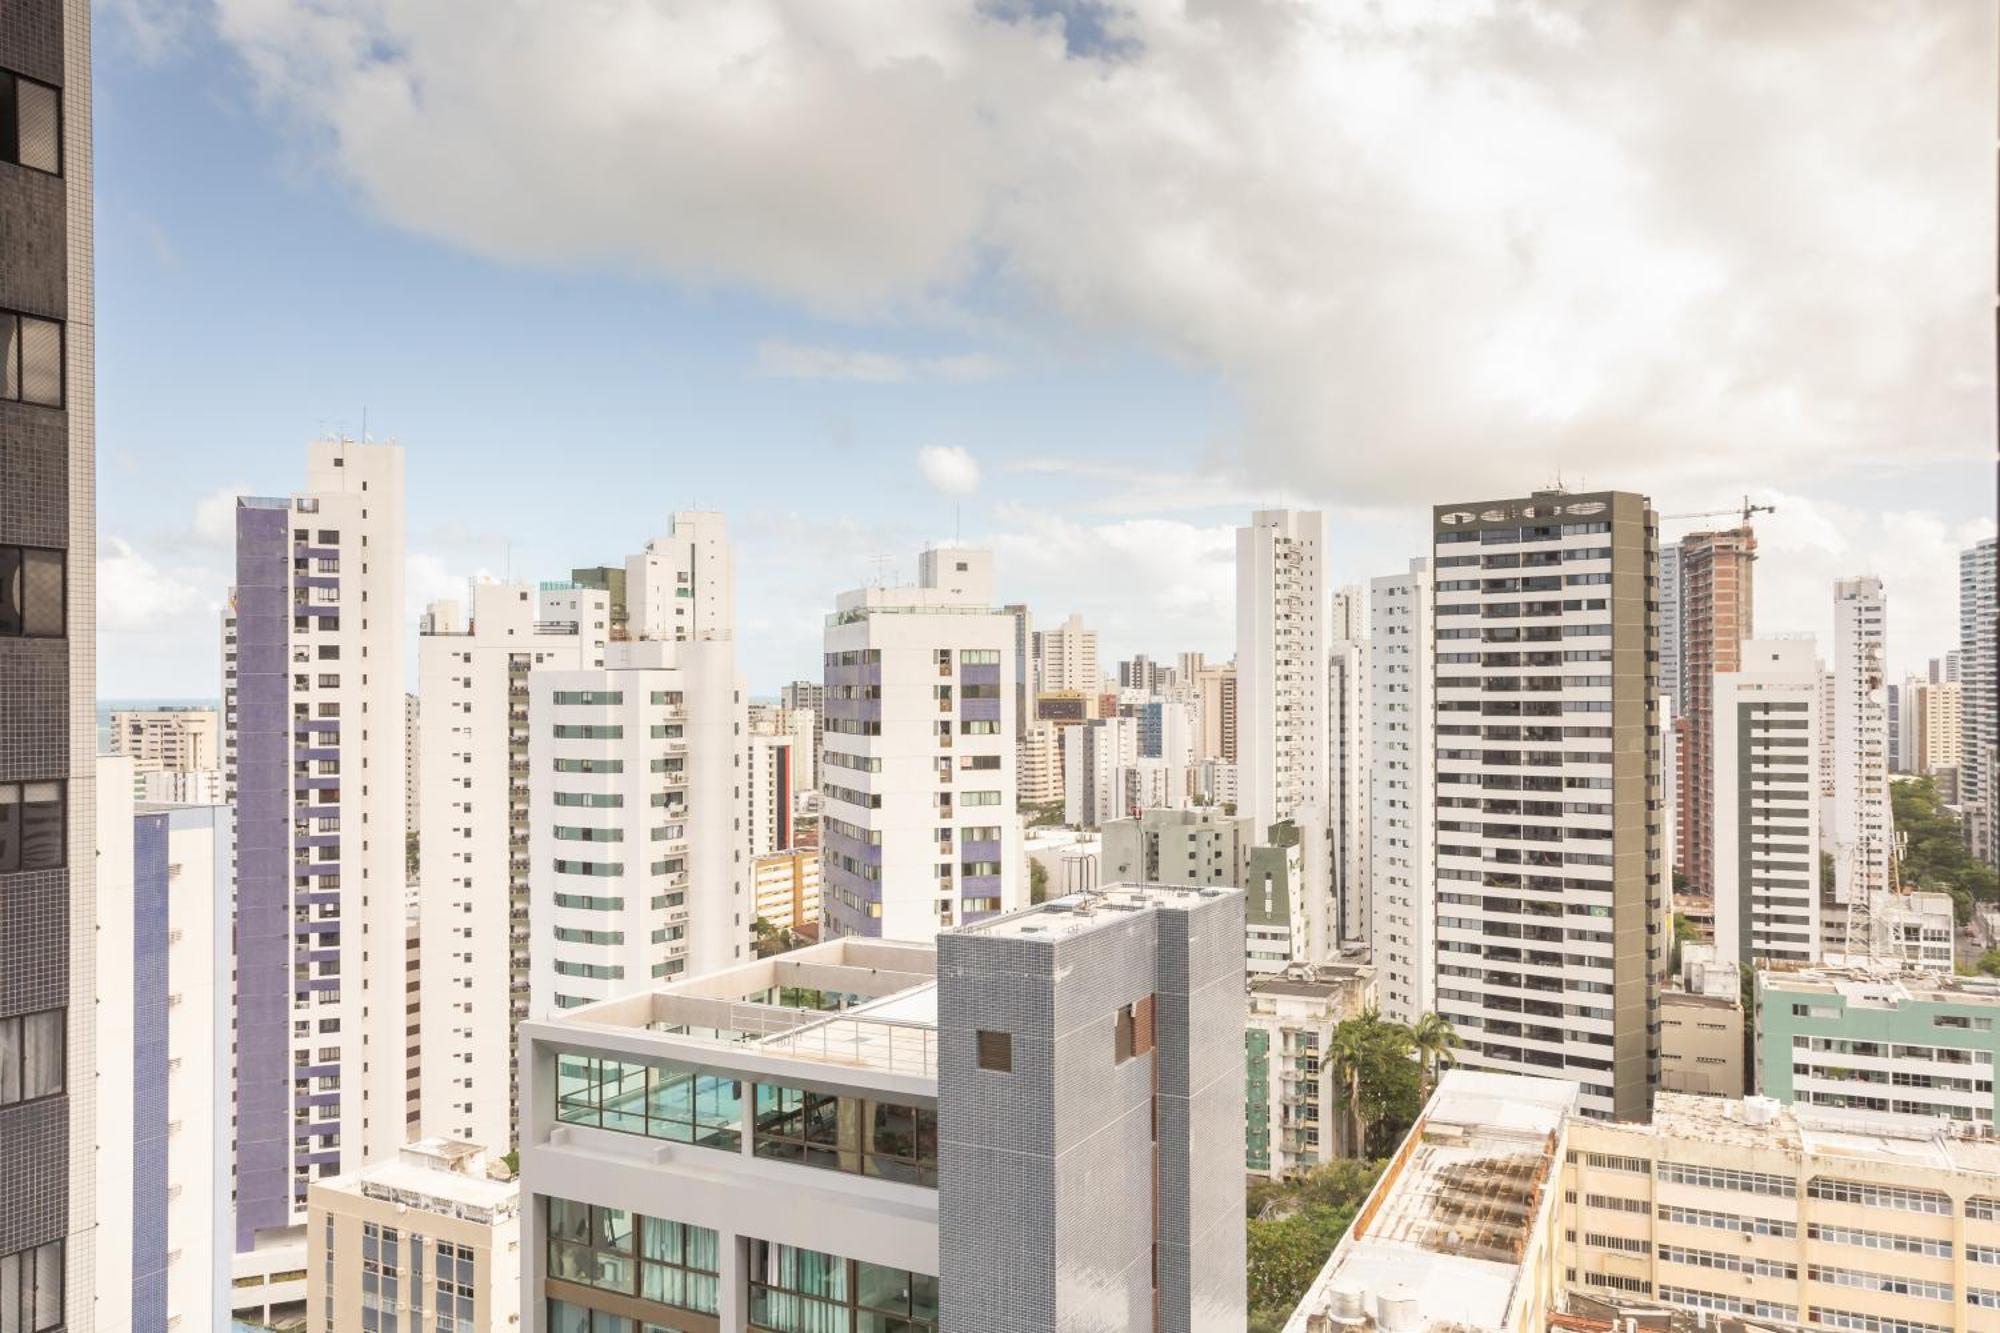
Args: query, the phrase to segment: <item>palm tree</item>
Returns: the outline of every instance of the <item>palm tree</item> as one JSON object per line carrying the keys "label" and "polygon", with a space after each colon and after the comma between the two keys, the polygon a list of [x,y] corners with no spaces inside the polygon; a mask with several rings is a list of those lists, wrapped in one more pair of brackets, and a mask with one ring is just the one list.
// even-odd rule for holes
{"label": "palm tree", "polygon": [[1352,1153],[1358,1157],[1364,1153],[1366,1126],[1361,1109],[1361,1080],[1371,1055],[1371,1043],[1362,1019],[1350,1019],[1336,1025],[1323,1059],[1329,1063],[1341,1088],[1341,1098],[1347,1109],[1353,1126]]}
{"label": "palm tree", "polygon": [[1434,1011],[1421,1015],[1411,1031],[1411,1043],[1418,1056],[1423,1071],[1423,1085],[1426,1095],[1432,1089],[1441,1070],[1456,1065],[1455,1049],[1463,1044],[1450,1022]]}

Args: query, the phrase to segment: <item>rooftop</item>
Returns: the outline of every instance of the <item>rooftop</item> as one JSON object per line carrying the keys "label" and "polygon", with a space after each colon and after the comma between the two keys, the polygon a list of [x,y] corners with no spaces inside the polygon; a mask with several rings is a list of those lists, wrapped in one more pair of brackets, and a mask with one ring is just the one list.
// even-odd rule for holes
{"label": "rooftop", "polygon": [[960,933],[979,933],[1005,938],[1060,939],[1077,937],[1132,913],[1154,910],[1186,911],[1239,890],[1225,888],[1150,884],[1113,884],[1094,892],[1072,894],[977,924],[960,928]]}
{"label": "rooftop", "polygon": [[1400,1306],[1401,1326],[1415,1333],[1508,1328],[1527,1244],[1551,1184],[1562,1128],[1580,1093],[1575,1082],[1455,1069],[1446,1072],[1423,1115],[1288,1323],[1286,1333],[1302,1333],[1312,1315],[1357,1317]]}
{"label": "rooftop", "polygon": [[1758,971],[1757,987],[1807,993],[1840,994],[1849,1006],[1894,1007],[1915,1001],[1925,1001],[1983,1005],[2000,1003],[2000,979],[1955,975],[1923,969],[1884,964],[1876,966],[1825,967],[1801,969],[1765,969]]}
{"label": "rooftop", "polygon": [[1863,1112],[1799,1104],[1785,1105],[1764,1097],[1735,1099],[1666,1091],[1656,1093],[1652,1122],[1619,1124],[1621,1130],[1663,1137],[1695,1138],[1727,1146],[1782,1148],[1797,1154],[1875,1159],[2000,1178],[2000,1143],[1968,1137],[1948,1120],[1934,1117]]}
{"label": "rooftop", "polygon": [[313,1189],[394,1203],[401,1207],[487,1224],[513,1216],[518,1204],[518,1183],[512,1179],[500,1180],[488,1174],[485,1150],[477,1145],[454,1140],[428,1139],[407,1145],[397,1158],[383,1161],[342,1176],[315,1183]]}

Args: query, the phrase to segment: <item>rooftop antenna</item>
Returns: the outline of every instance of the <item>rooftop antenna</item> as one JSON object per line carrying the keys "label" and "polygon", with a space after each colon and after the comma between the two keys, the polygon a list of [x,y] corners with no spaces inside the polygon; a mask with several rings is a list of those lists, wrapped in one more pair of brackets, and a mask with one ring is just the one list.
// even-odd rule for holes
{"label": "rooftop antenna", "polygon": [[887,586],[885,581],[888,575],[888,567],[895,558],[893,554],[877,554],[869,558],[869,562],[875,567],[874,586],[881,587]]}

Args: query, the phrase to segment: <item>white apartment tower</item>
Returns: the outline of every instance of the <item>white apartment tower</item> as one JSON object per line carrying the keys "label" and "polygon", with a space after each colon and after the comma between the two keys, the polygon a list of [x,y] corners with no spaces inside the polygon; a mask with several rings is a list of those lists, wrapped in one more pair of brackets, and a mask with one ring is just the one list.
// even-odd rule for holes
{"label": "white apartment tower", "polygon": [[223,753],[228,800],[236,807],[234,1243],[238,1275],[268,1267],[297,1270],[309,1184],[396,1153],[406,1128],[404,773],[404,453],[395,445],[330,439],[309,445],[306,488],[288,498],[237,501],[235,579],[225,620]]}
{"label": "white apartment tower", "polygon": [[754,910],[748,831],[745,827],[747,708],[733,642],[733,558],[718,514],[676,513],[670,532],[627,561],[628,639],[607,643],[602,667],[534,672],[528,680],[531,923],[535,944],[530,966],[530,1011],[538,1015],[644,989],[663,980],[729,965],[747,956]]}
{"label": "white apartment tower", "polygon": [[2000,756],[2000,672],[1996,672],[1996,647],[2000,645],[2000,591],[1996,591],[2000,543],[1988,537],[1960,554],[1959,644],[1956,673],[1946,663],[1946,677],[1962,686],[1961,768],[1958,788],[1971,851],[1988,865],[2000,864],[2000,846],[1996,846],[1995,830],[2000,827],[2000,775],[1995,772]]}
{"label": "white apartment tower", "polygon": [[1328,833],[1336,939],[1340,945],[1366,945],[1371,937],[1369,879],[1370,808],[1368,795],[1370,719],[1368,609],[1363,591],[1357,586],[1338,589],[1330,599],[1326,716],[1329,748],[1327,759]]}
{"label": "white apartment tower", "polygon": [[745,737],[744,791],[745,795],[745,824],[750,856],[757,857],[794,847],[793,828],[797,746],[792,734],[752,734]]}
{"label": "white apartment tower", "polygon": [[823,920],[831,934],[915,940],[1022,905],[1020,831],[1016,816],[1014,646],[1017,619],[993,604],[991,551],[946,546],[923,551],[915,587],[865,587],[841,594],[824,631],[825,706],[821,832],[824,855]]}
{"label": "white apartment tower", "polygon": [[[1371,957],[1377,973],[1379,1006],[1385,1017],[1408,1024],[1436,1008],[1437,914],[1433,823],[1436,792],[1434,598],[1430,559],[1416,558],[1407,573],[1372,579],[1369,668],[1369,872]],[[1461,646],[1456,653],[1477,659],[1477,653]]]}
{"label": "white apartment tower", "polygon": [[1835,582],[1835,634],[1832,822],[1824,847],[1834,857],[1836,903],[1844,907],[1888,887],[1892,824],[1888,788],[1885,643],[1886,639],[1886,600],[1880,578],[1865,576]]}
{"label": "white apartment tower", "polygon": [[1715,941],[1721,959],[1749,965],[1814,962],[1820,945],[1819,841],[1816,815],[1821,693],[1813,641],[1801,638],[1743,641],[1739,670],[1715,673],[1713,690]]}
{"label": "white apartment tower", "polygon": [[529,680],[533,671],[601,668],[608,634],[608,592],[555,584],[537,590],[523,584],[482,581],[472,584],[469,621],[454,602],[434,602],[421,622],[418,653],[421,708],[418,718],[421,825],[420,996],[428,1074],[421,1082],[421,1122],[428,1132],[482,1145],[499,1155],[512,1147],[518,1107],[514,1030],[529,1014],[529,958],[539,945],[530,928],[530,769],[534,748],[530,731]]}
{"label": "white apartment tower", "polygon": [[1520,499],[1442,506],[1434,511],[1437,670],[1436,743],[1437,1008],[1465,1041],[1460,1061],[1470,1068],[1576,1079],[1587,1112],[1622,1118],[1645,1116],[1658,1075],[1659,995],[1665,972],[1668,907],[1663,734],[1653,657],[1657,650],[1657,523],[1644,496],[1550,491]]}
{"label": "white apartment tower", "polygon": [[1086,628],[1080,615],[1072,613],[1060,626],[1033,635],[1039,645],[1038,659],[1042,691],[1076,691],[1094,697],[1103,688],[1098,658],[1098,636],[1095,630]]}

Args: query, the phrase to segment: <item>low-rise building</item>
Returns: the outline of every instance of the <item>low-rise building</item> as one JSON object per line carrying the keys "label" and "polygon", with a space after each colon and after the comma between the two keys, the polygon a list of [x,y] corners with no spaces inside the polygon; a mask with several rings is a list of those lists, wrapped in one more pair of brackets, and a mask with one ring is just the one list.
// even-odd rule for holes
{"label": "low-rise building", "polygon": [[845,937],[524,1024],[522,1327],[573,1333],[652,1327],[737,1333],[765,1330],[1027,1333],[1059,1328],[1174,1328],[1196,1333],[1240,1333],[1246,1319],[1242,1173],[1200,1149],[1244,1133],[1237,1026],[1242,1000],[1241,895],[1224,889],[1121,885],[944,932],[925,945]]}
{"label": "low-rise building", "polygon": [[1444,1072],[1436,1091],[1285,1327],[1285,1333],[1361,1333],[1368,1329],[1408,1333],[1544,1333],[1561,1299],[1561,1172],[1566,1131],[1573,1125],[1581,1086],[1573,1081],[1455,1069]]}
{"label": "low-rise building", "polygon": [[1376,1008],[1375,970],[1368,965],[1340,963],[1319,967],[1293,966],[1282,975],[1258,977],[1250,983],[1245,1039],[1246,1071],[1246,1170],[1253,1175],[1278,1179],[1331,1161],[1349,1150],[1347,1120],[1332,1064],[1324,1059],[1339,1023]]}
{"label": "low-rise building", "polygon": [[1999,1053],[2000,981],[1888,969],[1827,969],[1795,972],[1759,971],[1756,1042],[1757,1091],[1780,1102],[1888,1113],[1940,1116],[1992,1129],[1997,1105],[1994,1081],[1995,1055]]}
{"label": "low-rise building", "polygon": [[137,775],[137,799],[143,803],[161,805],[216,805],[224,803],[224,787],[222,773],[218,768],[184,770],[158,770]]}
{"label": "low-rise building", "polygon": [[520,1327],[521,1263],[518,1184],[491,1176],[485,1151],[473,1144],[429,1138],[406,1146],[397,1157],[354,1173],[315,1182],[310,1190],[307,1235],[307,1329],[367,1332],[451,1330],[455,1333],[502,1333]]}
{"label": "low-rise building", "polygon": [[1742,997],[1742,971],[1734,959],[1718,958],[1715,945],[1683,945],[1680,985],[1662,991],[1661,1086],[1665,1090],[1739,1097],[1745,1095],[1745,1030]]}

